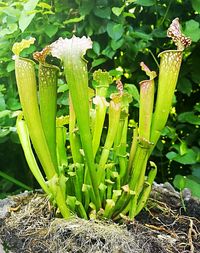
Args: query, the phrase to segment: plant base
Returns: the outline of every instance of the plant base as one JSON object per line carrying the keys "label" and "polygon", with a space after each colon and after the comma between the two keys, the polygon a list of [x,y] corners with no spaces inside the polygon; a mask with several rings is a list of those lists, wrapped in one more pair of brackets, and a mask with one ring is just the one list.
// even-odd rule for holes
{"label": "plant base", "polygon": [[191,198],[185,202],[186,209],[188,213],[180,214],[183,209],[178,193],[159,185],[155,185],[151,197],[148,203],[148,209],[140,214],[134,223],[119,225],[109,221],[92,220],[88,221],[78,218],[74,218],[68,221],[56,217],[56,210],[50,204],[47,198],[41,192],[31,193],[26,193],[8,198],[0,201],[0,235],[1,243],[0,252],[24,253],[28,252],[57,253],[65,252],[94,253],[102,253],[106,252],[119,253],[151,253],[160,252],[164,253],[171,252],[200,252],[200,205],[199,201]]}

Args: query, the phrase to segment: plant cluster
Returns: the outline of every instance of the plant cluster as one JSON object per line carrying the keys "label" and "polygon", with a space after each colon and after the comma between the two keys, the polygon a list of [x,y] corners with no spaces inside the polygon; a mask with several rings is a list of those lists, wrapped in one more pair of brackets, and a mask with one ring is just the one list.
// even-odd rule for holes
{"label": "plant cluster", "polygon": [[[108,89],[113,80],[109,73],[100,69],[93,73],[94,89],[89,88],[88,79],[87,62],[83,57],[88,49],[92,49],[92,42],[90,38],[74,36],[70,39],[59,39],[39,52],[35,52],[33,56],[39,63],[38,70],[39,100],[37,94],[37,84],[35,72],[35,63],[31,60],[19,56],[22,50],[34,43],[34,39],[24,40],[14,44],[12,50],[14,54],[16,79],[22,108],[17,120],[17,130],[29,166],[33,174],[42,188],[56,203],[63,217],[68,218],[74,212],[84,219],[100,217],[111,218],[115,220],[126,219],[133,220],[145,205],[157,172],[156,164],[150,162],[148,173],[146,177],[149,157],[158,140],[165,125],[169,114],[181,64],[183,51],[192,41],[180,32],[179,18],[175,18],[170,26],[167,33],[177,46],[177,50],[167,50],[159,54],[161,58],[156,99],[154,99],[155,89],[154,80],[157,74],[151,70],[141,61],[141,67],[149,79],[140,82],[139,115],[139,123],[134,122],[131,146],[127,144],[127,135],[129,123],[129,105],[133,99],[124,87],[120,79],[116,80],[117,85],[115,91],[111,93],[109,100],[107,98]],[[61,60],[69,90],[69,115],[56,118],[57,85],[59,70],[57,66],[50,64],[46,60],[49,54]],[[44,171],[46,177],[43,177],[32,150],[31,141]],[[69,148],[66,152],[66,133],[69,139]],[[104,124],[107,117],[108,124]]]}

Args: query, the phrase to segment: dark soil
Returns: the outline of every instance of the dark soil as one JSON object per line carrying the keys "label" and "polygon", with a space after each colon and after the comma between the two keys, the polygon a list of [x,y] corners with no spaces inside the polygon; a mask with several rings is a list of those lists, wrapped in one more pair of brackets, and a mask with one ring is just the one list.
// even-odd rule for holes
{"label": "dark soil", "polygon": [[8,252],[17,253],[118,253],[200,253],[200,201],[191,197],[189,191],[185,190],[181,196],[169,184],[163,185],[159,185],[155,184],[147,206],[145,210],[141,212],[134,222],[121,225],[114,224],[110,221],[100,221],[94,220],[86,221],[78,218],[74,218],[68,221],[56,217],[56,211],[50,204],[47,198],[41,192],[31,193],[26,193],[0,201],[0,253]]}

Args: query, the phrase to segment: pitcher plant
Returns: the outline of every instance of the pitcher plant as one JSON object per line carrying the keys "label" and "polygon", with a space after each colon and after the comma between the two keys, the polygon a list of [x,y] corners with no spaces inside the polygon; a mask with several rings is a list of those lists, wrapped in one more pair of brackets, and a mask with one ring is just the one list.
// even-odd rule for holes
{"label": "pitcher plant", "polygon": [[[33,58],[39,62],[38,73],[38,78],[36,78],[34,61],[19,56],[22,50],[34,43],[34,39],[24,40],[13,45],[16,78],[22,110],[17,119],[17,131],[29,166],[37,181],[53,203],[56,204],[63,217],[67,219],[76,214],[84,219],[97,218],[107,218],[117,221],[132,220],[145,206],[151,191],[152,185],[157,173],[157,167],[149,158],[156,144],[167,121],[170,111],[182,60],[183,51],[192,41],[181,33],[178,17],[176,18],[169,27],[167,34],[175,43],[177,50],[168,50],[158,54],[161,59],[158,76],[158,88],[155,96],[155,82],[157,74],[151,70],[142,62],[141,67],[148,77],[146,80],[140,82],[139,117],[139,122],[134,121],[131,145],[129,139],[129,120],[133,120],[129,114],[132,98],[124,86],[121,80],[115,79],[106,71],[98,70],[93,73],[94,88],[91,94],[88,77],[87,62],[84,58],[86,51],[92,48],[92,42],[90,38],[83,37],[61,38],[46,47],[40,52],[35,52]],[[58,76],[61,70],[57,66],[47,63],[46,58],[51,56],[59,58],[63,67],[64,76],[69,88],[69,108],[65,110],[70,115],[57,117],[57,88]],[[116,83],[115,91],[108,97],[109,85]],[[66,148],[67,135],[70,148]],[[39,92],[37,88],[37,79],[39,84]],[[37,155],[40,165],[34,155]],[[43,173],[39,168],[43,167]]]}

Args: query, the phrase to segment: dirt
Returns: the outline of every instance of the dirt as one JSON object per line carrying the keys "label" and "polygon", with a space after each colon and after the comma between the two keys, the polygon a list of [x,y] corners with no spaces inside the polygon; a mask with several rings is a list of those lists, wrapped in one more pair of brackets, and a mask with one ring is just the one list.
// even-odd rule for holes
{"label": "dirt", "polygon": [[154,184],[153,190],[147,206],[139,215],[134,222],[129,222],[125,224],[116,224],[111,221],[101,220],[92,220],[88,221],[75,217],[67,221],[57,217],[56,209],[50,204],[48,199],[40,192],[30,193],[26,192],[20,195],[14,196],[0,201],[0,253],[65,253],[150,253],[200,253],[200,200],[191,197],[190,192],[186,189],[181,195],[169,184],[162,185]]}

